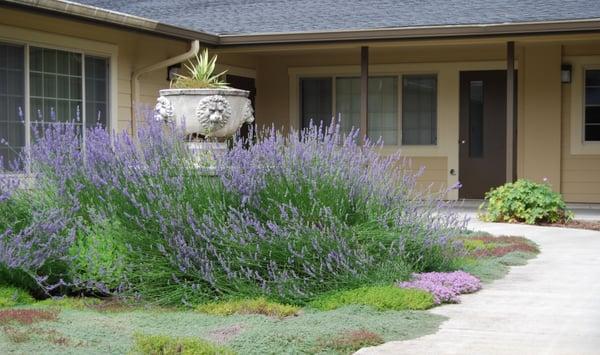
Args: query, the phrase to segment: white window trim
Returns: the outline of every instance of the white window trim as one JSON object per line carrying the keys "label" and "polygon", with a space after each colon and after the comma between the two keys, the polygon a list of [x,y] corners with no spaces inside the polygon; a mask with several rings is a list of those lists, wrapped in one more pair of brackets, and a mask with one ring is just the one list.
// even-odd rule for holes
{"label": "white window trim", "polygon": [[30,104],[30,89],[29,48],[36,47],[60,50],[80,54],[82,55],[82,109],[81,107],[82,116],[85,117],[85,55],[108,58],[109,64],[109,95],[108,110],[109,114],[108,127],[113,131],[117,130],[118,118],[118,46],[113,44],[89,40],[10,26],[0,25],[0,42],[24,46],[24,62],[25,81],[24,110],[26,130],[25,131],[26,146],[29,147],[31,138],[30,125],[31,121]]}
{"label": "white window trim", "polygon": [[600,56],[568,56],[563,58],[563,61],[572,65],[572,80],[570,84],[562,84],[570,86],[571,95],[570,96],[570,115],[569,119],[570,127],[570,153],[573,155],[600,155],[600,141],[585,141],[585,137],[584,133],[585,127],[585,70],[600,69]]}

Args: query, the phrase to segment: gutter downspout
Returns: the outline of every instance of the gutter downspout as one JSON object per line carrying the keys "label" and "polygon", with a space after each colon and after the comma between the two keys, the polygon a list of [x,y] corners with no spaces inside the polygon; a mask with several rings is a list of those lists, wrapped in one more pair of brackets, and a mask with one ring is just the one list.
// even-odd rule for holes
{"label": "gutter downspout", "polygon": [[131,77],[131,88],[132,92],[131,97],[131,131],[135,140],[135,134],[137,126],[137,120],[136,113],[137,105],[140,100],[139,80],[142,75],[146,73],[177,64],[192,58],[199,53],[200,45],[199,40],[195,40],[191,43],[190,50],[182,54],[145,67],[134,71]]}

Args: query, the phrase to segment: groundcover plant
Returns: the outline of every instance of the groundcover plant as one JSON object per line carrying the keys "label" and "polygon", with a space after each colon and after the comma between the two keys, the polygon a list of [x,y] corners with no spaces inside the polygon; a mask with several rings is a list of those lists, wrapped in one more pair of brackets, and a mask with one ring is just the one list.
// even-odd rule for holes
{"label": "groundcover plant", "polygon": [[312,125],[306,130],[284,134],[269,128],[247,139],[235,139],[226,155],[218,160],[217,176],[208,176],[195,168],[180,128],[148,119],[133,135],[109,132],[99,126],[83,131],[77,122],[47,122],[33,128],[34,143],[13,166],[22,168],[27,178],[6,175],[1,178],[0,215],[0,281],[26,289],[38,297],[75,293],[132,296],[151,302],[174,305],[193,305],[215,300],[260,297],[301,305],[323,293],[375,284],[391,284],[416,272],[452,270],[455,259],[464,252],[459,238],[466,222],[453,213],[443,198],[446,191],[418,191],[415,180],[423,172],[398,155],[386,156],[378,155],[379,143],[359,144],[359,133],[341,134],[336,123],[329,127]]}

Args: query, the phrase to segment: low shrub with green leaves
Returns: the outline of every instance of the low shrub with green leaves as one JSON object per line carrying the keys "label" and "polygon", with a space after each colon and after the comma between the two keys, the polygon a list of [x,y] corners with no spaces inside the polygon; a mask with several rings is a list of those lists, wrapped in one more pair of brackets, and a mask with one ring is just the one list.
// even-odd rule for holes
{"label": "low shrub with green leaves", "polygon": [[27,292],[19,288],[4,285],[0,285],[0,308],[7,307],[11,307],[21,305],[32,304],[35,300]]}
{"label": "low shrub with green leaves", "polygon": [[191,337],[173,337],[162,335],[152,335],[136,334],[134,337],[135,345],[130,354],[151,355],[232,355],[236,352],[226,347],[217,345],[203,339]]}
{"label": "low shrub with green leaves", "polygon": [[572,219],[572,214],[568,209],[562,197],[559,193],[553,191],[548,183],[537,183],[527,180],[521,179],[513,183],[509,183],[493,189],[485,194],[485,202],[480,207],[480,215],[483,220],[493,222],[520,222],[529,224],[565,222]]}
{"label": "low shrub with green leaves", "polygon": [[310,306],[322,310],[331,310],[350,305],[365,305],[370,306],[378,310],[423,310],[428,309],[434,306],[434,298],[430,293],[419,289],[404,289],[394,286],[373,286],[369,287],[363,287],[351,290],[341,291],[328,294],[319,297],[310,303]]}
{"label": "low shrub with green leaves", "polygon": [[299,307],[275,302],[271,302],[261,297],[261,298],[245,300],[239,300],[207,303],[199,305],[196,309],[200,312],[208,314],[219,315],[246,314],[260,314],[268,316],[272,316],[282,318],[289,316],[297,315],[300,309]]}

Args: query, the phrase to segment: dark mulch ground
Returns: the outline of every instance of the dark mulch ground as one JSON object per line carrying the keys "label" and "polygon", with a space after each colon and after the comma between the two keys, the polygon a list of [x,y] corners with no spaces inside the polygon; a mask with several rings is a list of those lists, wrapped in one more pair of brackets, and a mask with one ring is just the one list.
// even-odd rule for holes
{"label": "dark mulch ground", "polygon": [[567,228],[584,229],[589,230],[600,231],[600,221],[575,220],[569,222],[563,223],[541,223],[538,225],[547,226]]}

